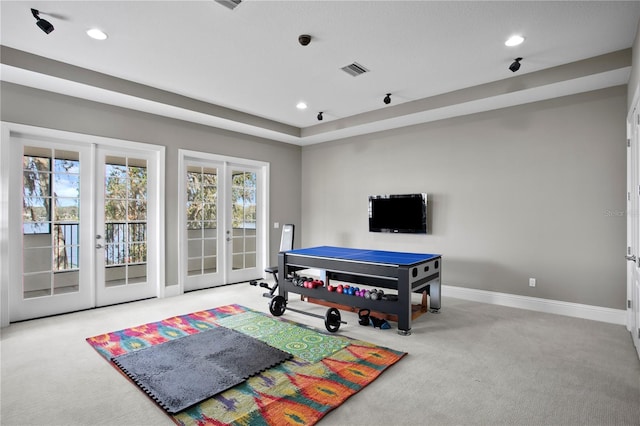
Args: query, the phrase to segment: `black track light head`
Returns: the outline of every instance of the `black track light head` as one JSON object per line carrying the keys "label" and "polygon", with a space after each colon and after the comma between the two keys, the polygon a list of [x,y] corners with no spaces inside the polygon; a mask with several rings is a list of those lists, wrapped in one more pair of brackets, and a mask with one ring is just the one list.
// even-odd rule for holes
{"label": "black track light head", "polygon": [[303,46],[307,46],[311,41],[312,37],[310,35],[306,34],[303,34],[298,37],[298,39],[299,43]]}
{"label": "black track light head", "polygon": [[317,116],[317,120],[320,121],[324,120],[323,119],[323,112],[319,112]]}
{"label": "black track light head", "polygon": [[391,93],[388,93],[383,100],[384,103],[388,105],[389,104],[391,103],[391,97],[390,99]]}
{"label": "black track light head", "polygon": [[37,21],[36,23],[39,28],[47,34],[49,34],[54,30],[54,26],[48,21],[40,18],[39,15],[39,11],[35,9],[31,9],[32,14],[36,20]]}
{"label": "black track light head", "polygon": [[520,62],[523,58],[521,57],[517,58],[516,58],[513,63],[509,66],[509,70],[510,70],[513,72],[515,72],[519,70],[521,65]]}

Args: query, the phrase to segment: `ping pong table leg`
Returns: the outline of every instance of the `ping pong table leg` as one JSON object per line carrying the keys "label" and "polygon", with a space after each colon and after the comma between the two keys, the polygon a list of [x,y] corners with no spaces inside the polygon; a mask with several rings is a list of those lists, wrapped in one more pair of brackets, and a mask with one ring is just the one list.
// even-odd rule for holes
{"label": "ping pong table leg", "polygon": [[431,313],[439,313],[441,306],[441,280],[439,275],[437,279],[430,283],[430,289],[429,293],[430,299],[429,307]]}
{"label": "ping pong table leg", "polygon": [[398,334],[407,336],[411,334],[411,295],[409,279],[409,271],[405,268],[399,268],[398,273],[397,289],[398,293],[398,310],[397,314],[398,320]]}
{"label": "ping pong table leg", "polygon": [[288,293],[286,289],[286,282],[285,282],[287,275],[285,253],[281,252],[278,256],[278,280],[279,284],[278,289],[278,295],[284,297],[285,301],[288,301]]}

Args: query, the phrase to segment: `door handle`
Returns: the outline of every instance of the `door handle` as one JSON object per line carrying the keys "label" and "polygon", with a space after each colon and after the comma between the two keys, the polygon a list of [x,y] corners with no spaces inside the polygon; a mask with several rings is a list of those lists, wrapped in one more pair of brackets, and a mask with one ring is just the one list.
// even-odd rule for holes
{"label": "door handle", "polygon": [[628,255],[624,257],[626,258],[625,259],[629,261],[631,261],[635,263],[636,261],[637,260],[635,255]]}
{"label": "door handle", "polygon": [[98,249],[100,249],[104,247],[100,244],[96,244],[95,248]]}

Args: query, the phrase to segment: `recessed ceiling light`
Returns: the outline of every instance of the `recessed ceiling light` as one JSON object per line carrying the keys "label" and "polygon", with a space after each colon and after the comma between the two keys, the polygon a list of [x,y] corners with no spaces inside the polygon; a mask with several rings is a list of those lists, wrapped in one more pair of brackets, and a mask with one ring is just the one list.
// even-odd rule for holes
{"label": "recessed ceiling light", "polygon": [[505,43],[505,45],[511,47],[519,45],[524,41],[524,37],[523,37],[519,35],[512,35]]}
{"label": "recessed ceiling light", "polygon": [[93,28],[86,31],[87,35],[92,38],[98,40],[104,40],[108,38],[107,34],[102,31],[101,30],[96,28]]}
{"label": "recessed ceiling light", "polygon": [[299,109],[303,110],[307,108],[307,104],[303,102],[300,102],[295,106]]}

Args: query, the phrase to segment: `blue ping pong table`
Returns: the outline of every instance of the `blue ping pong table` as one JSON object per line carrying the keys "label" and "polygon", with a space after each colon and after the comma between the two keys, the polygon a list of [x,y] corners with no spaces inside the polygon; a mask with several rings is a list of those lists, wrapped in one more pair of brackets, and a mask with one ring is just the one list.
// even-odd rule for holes
{"label": "blue ping pong table", "polygon": [[[430,297],[430,310],[437,313],[441,307],[441,255],[372,250],[327,246],[319,246],[288,251],[279,253],[279,295],[288,300],[288,292],[297,293],[310,298],[323,300],[335,304],[368,309],[397,316],[399,334],[408,335],[411,329],[412,313],[411,294],[427,291]],[[373,300],[331,292],[326,289],[331,279],[389,289],[397,291],[397,300]],[[290,277],[297,271],[311,268],[321,270],[325,287],[311,289],[295,286]]]}

